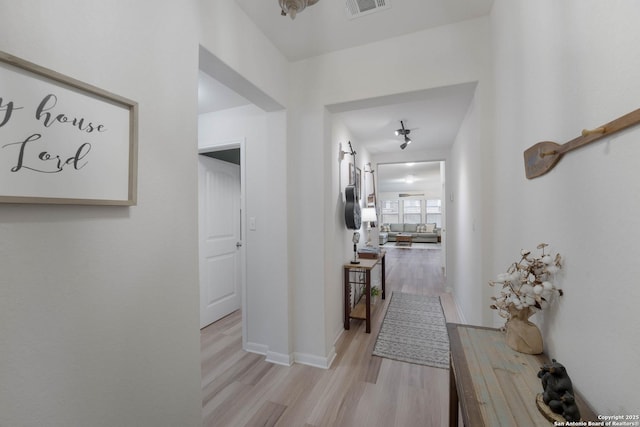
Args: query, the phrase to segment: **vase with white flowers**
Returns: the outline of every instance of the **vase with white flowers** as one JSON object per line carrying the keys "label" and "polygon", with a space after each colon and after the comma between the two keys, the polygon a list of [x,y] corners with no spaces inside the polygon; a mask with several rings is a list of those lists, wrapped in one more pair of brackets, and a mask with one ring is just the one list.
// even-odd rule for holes
{"label": "vase with white flowers", "polygon": [[562,267],[562,259],[560,254],[551,255],[545,253],[546,243],[542,243],[536,247],[541,251],[539,256],[532,255],[531,251],[522,250],[520,260],[513,263],[506,272],[498,275],[497,280],[488,283],[492,286],[500,286],[501,288],[497,296],[492,297],[493,303],[490,307],[498,311],[499,315],[507,320],[505,326],[507,344],[516,351],[529,354],[538,354],[543,352],[542,336],[536,325],[528,320],[535,313],[548,307],[556,296],[562,296],[564,291],[555,287],[551,280]]}

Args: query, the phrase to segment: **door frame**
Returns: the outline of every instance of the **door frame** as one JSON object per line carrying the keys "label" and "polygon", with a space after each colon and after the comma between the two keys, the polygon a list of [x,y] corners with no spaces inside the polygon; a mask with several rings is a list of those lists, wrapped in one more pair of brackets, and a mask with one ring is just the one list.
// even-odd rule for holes
{"label": "door frame", "polygon": [[[246,258],[247,233],[245,216],[246,212],[245,194],[246,196],[246,169],[245,154],[246,138],[240,138],[232,140],[219,142],[214,142],[198,148],[198,154],[207,153],[232,149],[240,149],[240,240],[243,244],[240,248],[240,270],[241,292],[242,341],[242,349],[246,348],[247,335],[246,284],[247,271]],[[200,229],[198,232],[198,240],[199,238]]]}
{"label": "door frame", "polygon": [[446,231],[447,225],[447,207],[449,202],[453,203],[453,193],[449,193],[447,182],[447,175],[448,177],[447,166],[448,162],[445,158],[427,159],[416,158],[411,160],[401,157],[403,160],[385,161],[387,154],[382,154],[374,158],[375,165],[378,172],[375,177],[376,183],[379,189],[378,181],[380,177],[379,168],[384,165],[394,164],[415,163],[433,163],[437,162],[441,164],[441,174],[440,179],[442,187],[441,200],[442,205],[441,218],[441,240],[442,262],[441,269],[446,280],[447,273],[447,246],[448,240]]}

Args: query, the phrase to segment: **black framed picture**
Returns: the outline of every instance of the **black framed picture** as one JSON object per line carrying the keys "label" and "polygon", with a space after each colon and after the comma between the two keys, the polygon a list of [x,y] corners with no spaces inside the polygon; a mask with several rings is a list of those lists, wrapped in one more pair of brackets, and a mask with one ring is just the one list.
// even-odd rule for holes
{"label": "black framed picture", "polygon": [[[361,196],[362,186],[362,174],[361,169],[356,167],[354,172],[354,164],[350,163],[349,166],[349,185],[354,185],[355,183],[356,189],[356,196],[359,201],[362,195]],[[353,181],[355,177],[355,182]]]}

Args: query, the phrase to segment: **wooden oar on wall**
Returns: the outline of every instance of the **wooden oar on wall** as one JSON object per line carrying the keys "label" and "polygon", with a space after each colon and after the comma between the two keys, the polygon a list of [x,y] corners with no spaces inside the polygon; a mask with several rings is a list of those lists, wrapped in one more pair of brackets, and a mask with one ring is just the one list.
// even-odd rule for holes
{"label": "wooden oar on wall", "polygon": [[549,141],[540,142],[536,144],[524,151],[524,160],[526,176],[529,180],[540,176],[546,173],[554,167],[564,154],[575,149],[632,126],[640,122],[640,109],[638,109],[593,130],[583,130],[581,135],[574,139],[562,145]]}

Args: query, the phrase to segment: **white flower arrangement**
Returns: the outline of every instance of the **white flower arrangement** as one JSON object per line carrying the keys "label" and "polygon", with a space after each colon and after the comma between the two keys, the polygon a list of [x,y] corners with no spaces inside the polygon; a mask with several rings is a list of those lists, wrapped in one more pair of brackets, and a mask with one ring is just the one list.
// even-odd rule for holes
{"label": "white flower arrangement", "polygon": [[497,280],[488,282],[491,286],[502,285],[499,295],[491,298],[494,302],[490,307],[498,311],[499,315],[504,318],[509,319],[514,316],[520,311],[526,311],[530,315],[549,306],[555,295],[563,296],[563,289],[557,289],[550,280],[561,268],[561,257],[559,253],[554,256],[545,253],[546,243],[541,243],[536,248],[542,251],[539,257],[532,256],[530,251],[521,250],[521,258],[519,262],[514,262],[505,273],[498,275]]}

